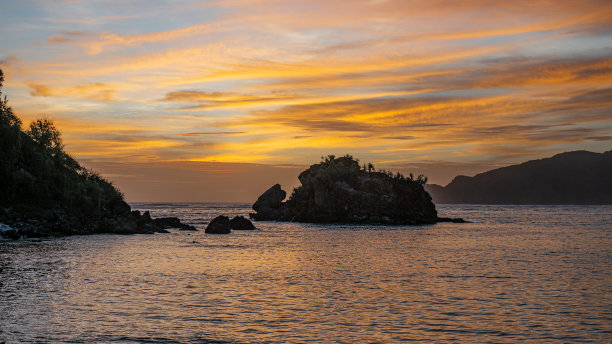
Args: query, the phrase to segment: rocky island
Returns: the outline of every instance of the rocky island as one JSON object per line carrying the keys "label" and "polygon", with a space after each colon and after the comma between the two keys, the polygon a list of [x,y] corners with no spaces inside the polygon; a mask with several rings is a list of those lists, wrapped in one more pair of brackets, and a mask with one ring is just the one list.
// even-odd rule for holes
{"label": "rocky island", "polygon": [[[176,228],[184,230],[196,230],[195,227],[185,224],[175,217],[152,219],[148,212],[133,211],[117,188],[96,173],[82,166],[72,157],[64,151],[60,133],[50,120],[39,119],[32,122],[27,130],[22,130],[21,121],[13,112],[0,92],[0,236],[9,238],[59,236],[105,233],[128,234],[165,233],[167,228]],[[3,81],[3,74],[0,69],[0,88]]]}
{"label": "rocky island", "polygon": [[421,175],[415,178],[411,173],[408,178],[398,173],[394,174],[388,171],[375,171],[372,164],[360,166],[359,161],[348,155],[340,158],[330,155],[301,173],[298,178],[302,185],[294,189],[289,199],[285,203],[286,192],[277,184],[265,191],[252,206],[255,212],[250,215],[254,220],[268,220],[325,223],[357,223],[403,225],[431,224],[442,221],[464,222],[460,219],[439,218],[431,196],[422,187],[428,179]]}

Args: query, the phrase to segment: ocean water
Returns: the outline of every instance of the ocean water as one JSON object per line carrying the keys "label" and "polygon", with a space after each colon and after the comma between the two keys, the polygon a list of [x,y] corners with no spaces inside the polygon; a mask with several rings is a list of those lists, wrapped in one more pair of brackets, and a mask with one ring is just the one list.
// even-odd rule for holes
{"label": "ocean water", "polygon": [[[440,216],[462,217],[473,222],[464,224],[444,223],[425,226],[386,227],[257,222],[258,231],[243,231],[224,236],[174,231],[170,234],[124,236],[112,235],[82,236],[34,241],[0,242],[0,343],[380,343],[417,342],[504,343],[523,342],[542,343],[612,343],[612,206],[506,206],[438,205]],[[208,221],[218,215],[247,215],[250,206],[238,204],[134,204],[135,209],[150,210],[154,217],[175,215],[203,230]]]}

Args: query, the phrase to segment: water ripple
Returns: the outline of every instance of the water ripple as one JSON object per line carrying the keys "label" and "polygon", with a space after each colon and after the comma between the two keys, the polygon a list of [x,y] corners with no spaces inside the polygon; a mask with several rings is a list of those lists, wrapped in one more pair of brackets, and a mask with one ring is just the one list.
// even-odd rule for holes
{"label": "water ripple", "polygon": [[[220,236],[173,231],[171,235],[97,236],[0,243],[0,343],[74,343],[93,342],[116,343],[360,343],[430,342],[500,343],[523,341],[533,343],[612,342],[612,276],[612,207],[533,206],[459,206],[439,206],[442,216],[467,218],[473,223],[409,227],[334,226],[268,222],[255,223],[259,229]],[[141,204],[134,207],[150,211],[153,217],[176,215],[201,229],[216,215],[247,215],[248,205],[184,204]]]}

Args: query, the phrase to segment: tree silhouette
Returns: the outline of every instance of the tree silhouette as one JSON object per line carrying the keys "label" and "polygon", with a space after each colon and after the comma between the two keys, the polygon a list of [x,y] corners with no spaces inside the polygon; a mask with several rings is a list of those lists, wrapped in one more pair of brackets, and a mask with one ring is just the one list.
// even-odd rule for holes
{"label": "tree silhouette", "polygon": [[20,127],[22,121],[16,116],[15,116],[11,107],[7,105],[8,101],[6,95],[3,98],[1,90],[3,84],[4,78],[4,74],[0,68],[0,126]]}
{"label": "tree silhouette", "polygon": [[27,133],[32,139],[32,140],[40,145],[45,148],[52,151],[61,151],[63,147],[60,133],[51,120],[44,118],[38,119],[32,122]]}

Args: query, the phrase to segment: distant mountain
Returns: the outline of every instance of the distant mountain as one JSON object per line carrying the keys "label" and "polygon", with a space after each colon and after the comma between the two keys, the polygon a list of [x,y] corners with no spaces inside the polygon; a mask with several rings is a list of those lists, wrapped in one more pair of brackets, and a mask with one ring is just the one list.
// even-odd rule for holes
{"label": "distant mountain", "polygon": [[455,177],[453,181],[444,187],[434,184],[424,186],[436,203],[456,204],[460,203],[475,204],[612,204],[612,151],[597,153],[585,151],[574,151],[558,154],[549,158],[534,160],[519,164],[496,169],[479,174],[473,177],[461,176]]}

